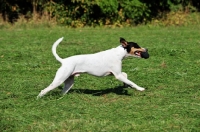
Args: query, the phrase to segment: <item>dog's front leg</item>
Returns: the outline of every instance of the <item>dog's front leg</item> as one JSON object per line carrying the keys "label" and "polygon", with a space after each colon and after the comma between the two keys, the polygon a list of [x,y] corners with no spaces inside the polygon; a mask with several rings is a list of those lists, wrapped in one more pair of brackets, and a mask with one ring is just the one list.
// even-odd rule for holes
{"label": "dog's front leg", "polygon": [[[122,74],[127,80],[128,77],[126,73],[124,72],[122,72]],[[129,85],[123,82],[124,87],[127,87],[125,88],[129,87]]]}
{"label": "dog's front leg", "polygon": [[124,73],[120,73],[122,74],[115,75],[116,78],[121,81],[128,85],[129,85],[133,88],[135,88],[140,91],[144,91],[146,89],[144,88],[143,88],[137,85],[131,81],[127,79],[127,74],[126,77]]}

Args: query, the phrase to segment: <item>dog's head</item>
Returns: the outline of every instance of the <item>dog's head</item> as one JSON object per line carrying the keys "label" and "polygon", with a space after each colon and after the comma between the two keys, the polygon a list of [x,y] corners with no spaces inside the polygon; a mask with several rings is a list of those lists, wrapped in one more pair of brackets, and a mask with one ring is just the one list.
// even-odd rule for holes
{"label": "dog's head", "polygon": [[142,58],[147,59],[149,58],[148,49],[142,48],[136,43],[134,42],[127,42],[124,38],[120,38],[120,42],[123,47],[127,52],[127,56],[132,56]]}

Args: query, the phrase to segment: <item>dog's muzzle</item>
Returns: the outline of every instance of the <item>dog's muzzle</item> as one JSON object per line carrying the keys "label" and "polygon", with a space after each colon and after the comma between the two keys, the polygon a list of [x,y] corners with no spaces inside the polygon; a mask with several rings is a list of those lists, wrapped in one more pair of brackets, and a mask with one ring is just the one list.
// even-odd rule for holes
{"label": "dog's muzzle", "polygon": [[148,49],[146,49],[144,50],[146,51],[141,53],[141,58],[148,59],[149,57]]}

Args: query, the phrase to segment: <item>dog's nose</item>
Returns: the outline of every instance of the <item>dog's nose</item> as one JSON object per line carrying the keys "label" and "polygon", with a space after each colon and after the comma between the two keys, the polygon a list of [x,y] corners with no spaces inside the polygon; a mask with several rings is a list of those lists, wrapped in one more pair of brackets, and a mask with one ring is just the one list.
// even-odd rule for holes
{"label": "dog's nose", "polygon": [[142,58],[147,59],[149,58],[149,56],[148,52],[142,52],[141,55]]}
{"label": "dog's nose", "polygon": [[141,55],[142,58],[147,59],[149,58],[148,49],[146,48],[144,48],[145,52],[142,52]]}

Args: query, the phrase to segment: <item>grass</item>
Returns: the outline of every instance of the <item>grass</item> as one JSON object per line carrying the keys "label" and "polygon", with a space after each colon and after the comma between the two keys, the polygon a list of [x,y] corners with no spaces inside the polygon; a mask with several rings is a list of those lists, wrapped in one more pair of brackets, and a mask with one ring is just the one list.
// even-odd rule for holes
{"label": "grass", "polygon": [[[13,28],[1,29],[0,36],[0,59],[1,63],[0,67],[1,75],[0,81],[1,85],[0,89],[1,93],[0,100],[0,131],[75,131],[106,131],[110,132],[125,131],[150,131],[154,132],[167,131],[176,131],[195,132],[200,131],[200,82],[199,84],[200,76],[200,51],[200,39],[199,35],[200,31],[200,26],[176,27],[161,27],[142,26],[133,28],[94,28],[70,29],[62,27],[44,28]],[[146,91],[140,92],[130,88],[122,88],[122,83],[117,80],[112,76],[100,78],[85,74],[75,79],[75,84],[68,94],[62,97],[60,93],[62,86],[59,87],[38,100],[36,98],[40,91],[50,84],[60,64],[56,61],[51,52],[51,47],[54,41],[63,36],[65,37],[64,41],[58,46],[57,51],[62,58],[78,54],[92,53],[115,47],[119,45],[119,37],[123,37],[130,41],[135,41],[140,45],[149,49],[150,58],[146,60],[137,58],[127,59],[123,61],[123,70],[128,74],[128,78],[141,86],[146,88]]]}

